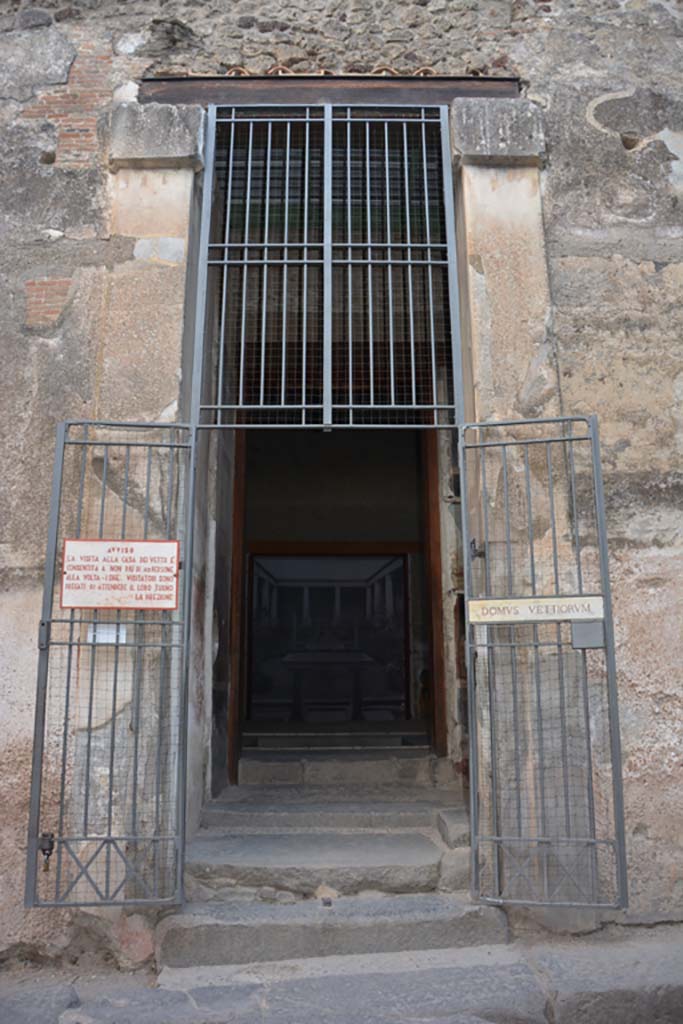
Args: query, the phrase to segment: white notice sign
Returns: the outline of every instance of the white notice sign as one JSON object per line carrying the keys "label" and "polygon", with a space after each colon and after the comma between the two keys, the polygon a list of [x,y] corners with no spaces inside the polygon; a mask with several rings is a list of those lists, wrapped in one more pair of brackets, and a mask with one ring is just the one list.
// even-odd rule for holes
{"label": "white notice sign", "polygon": [[64,546],[61,597],[61,607],[67,609],[76,608],[134,610],[142,609],[173,610],[178,606],[179,542],[175,540],[163,541],[137,540],[95,540],[65,539]]}
{"label": "white notice sign", "polygon": [[604,602],[601,596],[582,596],[566,596],[469,600],[468,605],[470,623],[478,623],[504,624],[529,622],[534,623],[568,621],[589,621],[604,619]]}

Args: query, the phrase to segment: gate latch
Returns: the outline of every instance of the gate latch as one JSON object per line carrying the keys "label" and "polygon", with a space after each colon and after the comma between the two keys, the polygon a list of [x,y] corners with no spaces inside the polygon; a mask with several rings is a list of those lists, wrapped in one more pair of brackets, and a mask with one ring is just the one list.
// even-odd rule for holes
{"label": "gate latch", "polygon": [[49,871],[49,861],[55,846],[54,833],[50,832],[43,832],[40,836],[38,847],[43,857],[43,871],[45,872]]}
{"label": "gate latch", "polygon": [[45,650],[49,647],[50,633],[50,620],[41,620],[39,625],[38,646],[39,650]]}

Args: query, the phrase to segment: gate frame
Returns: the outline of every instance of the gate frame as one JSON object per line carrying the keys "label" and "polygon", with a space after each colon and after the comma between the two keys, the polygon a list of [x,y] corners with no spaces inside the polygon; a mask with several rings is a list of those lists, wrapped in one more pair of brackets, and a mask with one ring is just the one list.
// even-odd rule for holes
{"label": "gate frame", "polygon": [[[499,420],[465,423],[458,428],[458,438],[465,601],[469,749],[470,753],[470,878],[471,896],[475,901],[498,906],[522,906],[621,909],[628,907],[628,898],[621,743],[620,737],[613,618],[604,494],[597,414],[586,416],[564,416],[514,420]],[[488,428],[570,424],[576,422],[587,425],[591,454],[591,471],[602,594],[604,605],[604,643],[607,684],[608,722],[612,782],[616,881],[616,900],[609,905],[574,901],[523,900],[489,897],[481,894],[479,862],[479,767],[476,710],[476,690],[477,684],[469,609],[471,586],[471,544],[468,515],[466,451],[479,445],[467,445],[467,431]]]}
{"label": "gate frame", "polygon": [[[66,420],[58,423],[52,479],[41,618],[39,628],[39,647],[27,843],[27,864],[23,905],[28,909],[36,907],[175,906],[184,903],[184,871],[186,828],[186,802],[189,676],[190,658],[197,436],[196,426],[184,423],[95,420]],[[76,426],[142,430],[149,429],[184,430],[190,432],[187,444],[189,455],[184,486],[186,542],[180,567],[184,573],[182,610],[183,618],[183,647],[180,680],[178,735],[178,761],[176,779],[176,887],[173,896],[164,898],[85,901],[72,904],[38,899],[38,855],[41,850],[40,820],[50,648],[64,462],[68,429]]]}

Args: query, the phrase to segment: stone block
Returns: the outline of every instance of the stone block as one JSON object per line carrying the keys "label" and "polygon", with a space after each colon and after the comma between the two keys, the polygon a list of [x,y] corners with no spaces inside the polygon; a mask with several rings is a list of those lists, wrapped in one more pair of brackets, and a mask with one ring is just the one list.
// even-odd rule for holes
{"label": "stone block", "polygon": [[452,142],[455,154],[461,163],[495,166],[541,166],[545,152],[545,138],[540,108],[528,100],[518,99],[464,98],[453,101],[451,109]]}
{"label": "stone block", "polygon": [[169,168],[151,169],[123,168],[116,174],[110,176],[110,222],[112,234],[143,238],[185,239],[188,235],[191,195],[194,174],[189,168]]}
{"label": "stone block", "polygon": [[470,837],[469,819],[463,810],[451,810],[445,809],[438,812],[437,823],[439,832],[444,842],[451,848],[469,847]]}
{"label": "stone block", "polygon": [[441,858],[439,881],[439,890],[455,892],[469,889],[470,883],[470,851],[467,846],[447,851]]}
{"label": "stone block", "polygon": [[197,170],[203,168],[204,112],[200,106],[175,106],[155,103],[146,105],[134,103],[122,103],[114,108],[111,124],[110,168],[114,171],[124,167],[149,168],[180,168],[187,167]]}
{"label": "stone block", "polygon": [[76,51],[72,43],[53,26],[3,33],[0,37],[0,99],[29,100],[39,88],[50,85],[66,83]]}

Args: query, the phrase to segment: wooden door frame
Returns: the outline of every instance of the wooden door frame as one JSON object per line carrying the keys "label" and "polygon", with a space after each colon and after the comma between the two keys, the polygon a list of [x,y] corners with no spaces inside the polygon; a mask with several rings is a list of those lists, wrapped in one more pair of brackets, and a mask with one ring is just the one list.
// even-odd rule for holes
{"label": "wooden door frame", "polygon": [[244,574],[245,562],[246,450],[245,430],[236,430],[234,443],[231,550],[230,606],[229,623],[229,686],[227,720],[228,784],[237,784],[241,746],[241,709],[242,677],[244,666],[243,650],[244,622],[243,612],[245,584]]}
{"label": "wooden door frame", "polygon": [[[438,756],[447,756],[446,686],[443,607],[441,527],[440,522],[438,433],[435,429],[421,432],[422,485],[424,516],[424,545],[412,543],[343,543],[325,545],[326,554],[402,554],[424,550],[431,636],[432,684],[432,735],[434,750]],[[287,545],[280,542],[258,541],[245,545],[246,477],[246,438],[244,430],[235,430],[232,518],[232,536],[229,632],[230,641],[229,664],[230,668],[227,733],[228,755],[228,783],[237,785],[241,744],[242,695],[245,685],[245,574],[247,554],[320,554],[320,542],[298,542]]]}
{"label": "wooden door frame", "polygon": [[447,756],[448,748],[445,655],[443,590],[442,579],[442,558],[439,471],[439,439],[437,430],[424,430],[421,435],[422,474],[424,507],[425,565],[428,586],[429,615],[431,632],[433,743],[435,753],[439,756]]}

